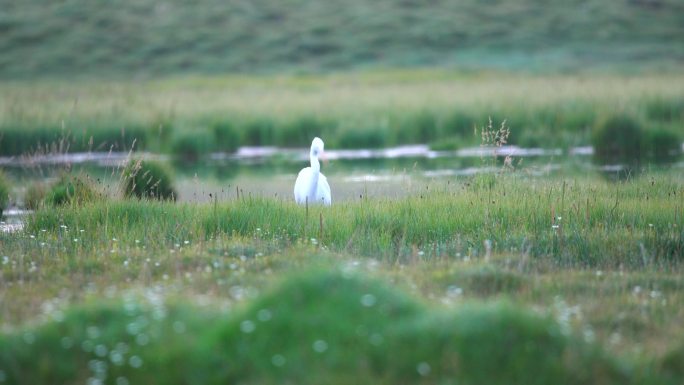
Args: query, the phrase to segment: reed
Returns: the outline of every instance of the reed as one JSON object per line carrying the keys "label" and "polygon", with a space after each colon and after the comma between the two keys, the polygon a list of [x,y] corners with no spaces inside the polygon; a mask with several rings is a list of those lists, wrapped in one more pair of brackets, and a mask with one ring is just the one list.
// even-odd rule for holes
{"label": "reed", "polygon": [[[416,143],[429,143],[441,148],[456,148],[479,143],[479,138],[472,135],[473,128],[485,125],[490,117],[496,122],[506,120],[512,131],[509,143],[528,146],[565,147],[590,144],[593,129],[609,115],[639,120],[647,133],[663,129],[676,132],[682,125],[681,103],[684,93],[670,85],[682,82],[682,74],[619,76],[615,75],[515,76],[497,74],[473,76],[433,70],[384,73],[376,72],[300,77],[296,76],[206,77],[172,78],[131,83],[78,81],[70,83],[50,82],[18,82],[3,84],[0,88],[0,101],[10,102],[15,108],[0,110],[0,154],[7,156],[66,146],[72,151],[127,151],[132,148],[195,155],[215,151],[232,152],[238,145],[273,145],[289,147],[303,147],[315,136],[322,136],[331,148],[361,148]],[[39,95],[41,103],[32,102]]]}

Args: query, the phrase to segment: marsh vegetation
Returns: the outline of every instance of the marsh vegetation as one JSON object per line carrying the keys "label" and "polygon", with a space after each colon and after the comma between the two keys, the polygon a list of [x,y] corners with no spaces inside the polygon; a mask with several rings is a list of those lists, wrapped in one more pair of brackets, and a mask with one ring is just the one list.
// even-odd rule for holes
{"label": "marsh vegetation", "polygon": [[360,381],[370,383],[394,383],[407,380],[430,384],[456,380],[468,383],[550,382],[569,383],[677,383],[683,374],[676,362],[683,345],[681,318],[684,305],[681,265],[684,248],[684,183],[681,172],[662,171],[615,182],[596,176],[540,177],[498,166],[498,171],[450,180],[436,179],[406,197],[359,197],[327,207],[299,207],[289,198],[237,195],[205,203],[126,199],[121,195],[98,200],[74,199],[57,206],[44,206],[28,217],[21,233],[2,233],[2,323],[5,328],[0,353],[2,376],[11,383],[77,382],[81,381],[182,383],[188,379],[211,383],[242,380],[251,383],[276,383],[285,378],[304,383]]}
{"label": "marsh vegetation", "polygon": [[[0,98],[0,208],[0,286],[0,384],[223,384],[227,383],[376,384],[680,384],[684,376],[684,279],[684,176],[681,159],[684,134],[684,77],[679,69],[681,45],[671,43],[682,32],[677,1],[583,2],[544,7],[525,1],[488,6],[468,1],[427,7],[410,2],[353,2],[341,6],[335,2],[298,2],[298,13],[290,3],[261,2],[262,8],[210,1],[200,8],[141,1],[123,7],[74,1],[10,6],[0,21]],[[306,148],[315,135],[324,138],[331,161],[322,168],[331,183],[333,206],[296,206],[291,195],[297,171],[306,165]],[[459,66],[460,70],[405,68],[434,63]],[[379,68],[330,74],[329,68],[362,68],[373,61]],[[506,47],[524,43],[525,54],[512,55]],[[443,54],[455,43],[459,55]],[[262,33],[246,32],[245,21]],[[93,55],[64,54],[76,49]]]}
{"label": "marsh vegetation", "polygon": [[512,133],[508,143],[526,147],[561,148],[602,144],[607,140],[621,138],[604,126],[612,121],[621,126],[636,127],[644,138],[637,149],[639,154],[667,157],[672,150],[666,143],[683,142],[681,127],[684,123],[684,92],[673,85],[683,81],[679,74],[623,76],[617,75],[551,75],[543,77],[527,75],[463,75],[436,70],[308,76],[228,77],[216,78],[194,77],[136,82],[36,82],[6,83],[0,91],[0,99],[8,101],[0,112],[0,155],[8,156],[32,153],[141,150],[174,154],[183,161],[196,161],[213,152],[233,153],[239,146],[303,147],[316,135],[323,137],[329,149],[374,148],[411,144],[428,144],[436,150],[451,150],[480,144],[480,137],[473,134],[475,128],[486,125],[490,117],[496,125],[505,120]]}

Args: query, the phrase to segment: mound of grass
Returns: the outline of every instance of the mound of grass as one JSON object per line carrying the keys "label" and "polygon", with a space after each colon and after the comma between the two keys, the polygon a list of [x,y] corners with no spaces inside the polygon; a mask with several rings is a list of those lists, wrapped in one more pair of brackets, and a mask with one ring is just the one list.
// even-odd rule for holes
{"label": "mound of grass", "polygon": [[[89,304],[70,310],[60,318],[36,329],[23,331],[10,336],[0,335],[0,367],[7,383],[16,384],[96,383],[132,383],[180,384],[202,379],[198,374],[210,368],[193,354],[197,352],[196,340],[205,329],[213,327],[216,317],[206,311],[201,313],[182,306],[168,307],[161,304],[155,307],[132,300],[122,303]],[[202,358],[210,358],[203,354]]]}
{"label": "mound of grass", "polygon": [[177,194],[173,186],[173,181],[170,172],[162,164],[152,161],[132,159],[123,170],[121,178],[121,188],[125,197],[135,197],[139,199],[147,199],[176,200]]}
{"label": "mound of grass", "polygon": [[660,366],[663,373],[673,385],[681,382],[684,378],[684,343],[682,343],[677,347],[668,352],[663,358]]}
{"label": "mound of grass", "polygon": [[647,133],[648,156],[654,163],[663,164],[674,163],[682,156],[682,142],[684,135],[675,129],[671,129],[659,127],[651,130]]}
{"label": "mound of grass", "polygon": [[226,352],[221,361],[233,363],[225,368],[227,382],[264,383],[278,383],[284,381],[299,383],[343,383],[347,380],[356,383],[365,383],[372,378],[380,378],[378,371],[391,371],[395,369],[386,367],[387,341],[389,329],[395,324],[402,323],[418,315],[421,308],[402,294],[391,290],[378,282],[343,276],[338,273],[320,271],[303,275],[287,281],[278,289],[256,301],[241,315],[222,327],[213,338],[216,342],[215,350]]}
{"label": "mound of grass", "polygon": [[26,192],[24,198],[24,204],[27,209],[32,210],[36,210],[40,208],[44,205],[46,197],[48,193],[47,187],[44,183],[38,182],[34,182],[27,187]]}
{"label": "mound of grass", "polygon": [[[400,328],[398,343],[390,347],[388,355],[397,360],[404,361],[404,375],[416,382],[439,383],[446,381],[467,384],[510,384],[514,383],[537,384],[568,384],[585,383],[606,384],[631,383],[630,374],[595,347],[586,344],[563,333],[556,321],[519,308],[507,302],[500,302],[483,305],[473,303],[461,306],[452,314],[445,314],[435,317],[426,317]],[[410,345],[412,349],[401,349]]]}
{"label": "mound of grass", "polygon": [[176,384],[191,383],[220,384],[230,383],[259,384],[293,383],[306,384],[334,383],[381,384],[412,383],[437,384],[449,383],[476,384],[572,384],[581,383],[614,384],[631,382],[619,366],[596,347],[564,334],[556,321],[505,302],[463,305],[448,313],[427,308],[378,281],[333,271],[309,271],[285,280],[280,286],[248,304],[245,309],[226,315],[218,315],[183,306],[155,303],[144,305],[129,299],[121,303],[92,304],[75,309],[44,325],[0,336],[0,366],[7,381],[14,384],[70,383],[95,379],[105,382]]}
{"label": "mound of grass", "polygon": [[682,134],[677,130],[658,124],[648,130],[644,129],[642,125],[637,119],[624,115],[617,115],[606,119],[599,123],[593,132],[592,141],[594,148],[594,160],[601,164],[621,164],[629,166],[636,166],[646,160],[659,164],[671,163],[677,160],[681,154]]}
{"label": "mound of grass", "polygon": [[592,144],[594,148],[594,160],[600,164],[621,164],[630,166],[634,166],[640,164],[644,155],[646,139],[644,131],[639,121],[627,115],[616,115],[607,118],[597,124],[594,130],[592,138]]}
{"label": "mound of grass", "polygon": [[51,186],[45,198],[46,204],[53,206],[76,205],[82,205],[88,203],[94,202],[103,198],[103,194],[98,191],[94,183],[88,176],[84,176],[67,174],[63,174],[56,183]]}
{"label": "mound of grass", "polygon": [[2,215],[3,211],[7,208],[9,203],[10,185],[9,181],[6,175],[0,169],[0,218]]}

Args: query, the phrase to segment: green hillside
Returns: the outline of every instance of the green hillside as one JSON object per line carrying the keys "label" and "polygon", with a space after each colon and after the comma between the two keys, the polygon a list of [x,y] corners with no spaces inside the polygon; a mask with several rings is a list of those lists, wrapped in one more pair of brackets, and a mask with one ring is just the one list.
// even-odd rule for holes
{"label": "green hillside", "polygon": [[531,0],[464,0],[460,1],[436,0],[427,2],[414,0],[300,0],[270,1],[207,0],[199,3],[176,0],[130,0],[108,1],[71,0],[53,1],[3,1],[0,19],[0,78],[24,78],[81,75],[159,75],[183,73],[266,72],[314,72],[371,67],[420,66],[456,66],[460,68],[547,71],[580,70],[586,68],[634,69],[653,68],[677,68],[684,60],[684,3],[680,0],[556,0],[544,3]]}

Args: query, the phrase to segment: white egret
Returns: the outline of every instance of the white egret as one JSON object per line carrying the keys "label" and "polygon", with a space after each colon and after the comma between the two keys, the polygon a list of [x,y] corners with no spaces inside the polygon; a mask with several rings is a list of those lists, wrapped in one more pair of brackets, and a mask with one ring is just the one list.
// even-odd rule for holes
{"label": "white egret", "polygon": [[331,191],[326,177],[320,171],[319,157],[324,156],[324,143],[319,137],[313,139],[310,150],[310,167],[303,168],[299,173],[295,183],[294,190],[295,201],[300,205],[311,204],[318,204],[331,205]]}

